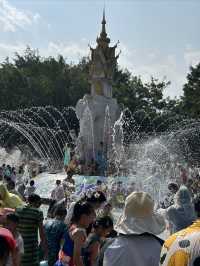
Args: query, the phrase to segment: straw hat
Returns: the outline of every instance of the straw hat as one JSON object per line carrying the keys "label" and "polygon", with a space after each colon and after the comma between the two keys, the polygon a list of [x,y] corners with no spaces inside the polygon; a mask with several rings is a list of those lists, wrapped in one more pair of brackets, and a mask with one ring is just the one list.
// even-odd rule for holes
{"label": "straw hat", "polygon": [[159,234],[165,230],[165,221],[163,217],[159,214],[154,212],[154,203],[150,195],[145,192],[133,192],[126,198],[124,210],[122,215],[119,219],[117,223],[115,228],[117,232],[126,235],[135,234],[150,233],[155,235]]}

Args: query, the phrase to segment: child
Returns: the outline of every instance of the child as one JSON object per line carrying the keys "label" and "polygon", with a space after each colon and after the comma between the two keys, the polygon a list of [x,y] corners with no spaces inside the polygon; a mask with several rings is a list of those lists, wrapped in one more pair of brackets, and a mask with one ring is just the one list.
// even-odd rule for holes
{"label": "child", "polygon": [[[19,217],[18,215],[14,213],[9,213],[11,214],[7,214],[6,219],[6,226],[8,230],[12,233],[14,238],[16,242],[16,252],[15,257],[16,265],[20,265],[21,256],[24,254],[24,248],[23,239],[21,235],[17,230],[17,227],[19,223]],[[13,266],[12,259],[10,255],[7,263],[6,266]]]}
{"label": "child", "polygon": [[112,231],[113,227],[113,220],[108,216],[104,216],[106,217],[101,217],[96,220],[93,226],[94,232],[89,235],[86,242],[84,249],[84,266],[94,266],[100,251],[101,246],[103,245],[107,235]]}
{"label": "child", "polygon": [[88,202],[78,201],[74,206],[73,214],[71,222],[71,226],[69,228],[68,232],[65,234],[64,239],[64,244],[60,252],[59,253],[59,259],[56,263],[55,266],[83,266],[83,261],[81,252],[83,247],[86,240],[86,230],[93,221],[95,216],[94,211],[90,204]]}

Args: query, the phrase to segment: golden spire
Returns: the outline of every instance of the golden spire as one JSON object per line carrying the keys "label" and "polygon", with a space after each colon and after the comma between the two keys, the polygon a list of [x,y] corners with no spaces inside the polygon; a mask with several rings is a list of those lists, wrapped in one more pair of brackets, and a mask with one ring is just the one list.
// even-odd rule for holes
{"label": "golden spire", "polygon": [[105,8],[104,6],[103,13],[103,17],[101,25],[102,23],[102,29],[100,35],[99,39],[98,37],[97,39],[97,43],[100,44],[103,42],[109,44],[110,42],[110,40],[107,36],[106,29],[106,25],[105,12]]}
{"label": "golden spire", "polygon": [[103,15],[102,26],[102,30],[101,35],[104,34],[107,36],[106,30],[106,26],[104,25],[106,25],[105,14],[105,6],[103,10]]}

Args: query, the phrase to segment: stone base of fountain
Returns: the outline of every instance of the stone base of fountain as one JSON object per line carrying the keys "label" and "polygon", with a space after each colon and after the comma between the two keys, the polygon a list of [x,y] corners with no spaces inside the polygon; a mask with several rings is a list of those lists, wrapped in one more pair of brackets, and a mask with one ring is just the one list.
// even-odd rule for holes
{"label": "stone base of fountain", "polygon": [[[91,157],[95,158],[95,154],[97,153],[100,148],[100,143],[103,143],[104,148],[109,145],[110,140],[112,133],[112,128],[115,122],[118,118],[120,114],[120,109],[116,99],[99,95],[86,95],[81,99],[79,100],[76,106],[76,113],[78,118],[80,122],[80,131],[78,139],[77,151],[80,157],[84,159],[89,159],[87,157]],[[109,130],[111,132],[106,132]]]}

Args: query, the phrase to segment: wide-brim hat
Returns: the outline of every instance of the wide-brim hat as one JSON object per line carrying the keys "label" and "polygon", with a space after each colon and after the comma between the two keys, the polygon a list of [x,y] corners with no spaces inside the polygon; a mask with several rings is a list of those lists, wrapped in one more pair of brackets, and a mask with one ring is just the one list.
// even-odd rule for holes
{"label": "wide-brim hat", "polygon": [[115,227],[115,229],[118,233],[126,235],[137,234],[149,233],[151,234],[158,235],[164,231],[166,226],[164,218],[158,213],[154,212],[154,203],[152,199],[148,193],[144,192],[133,192],[126,198],[124,210]]}

